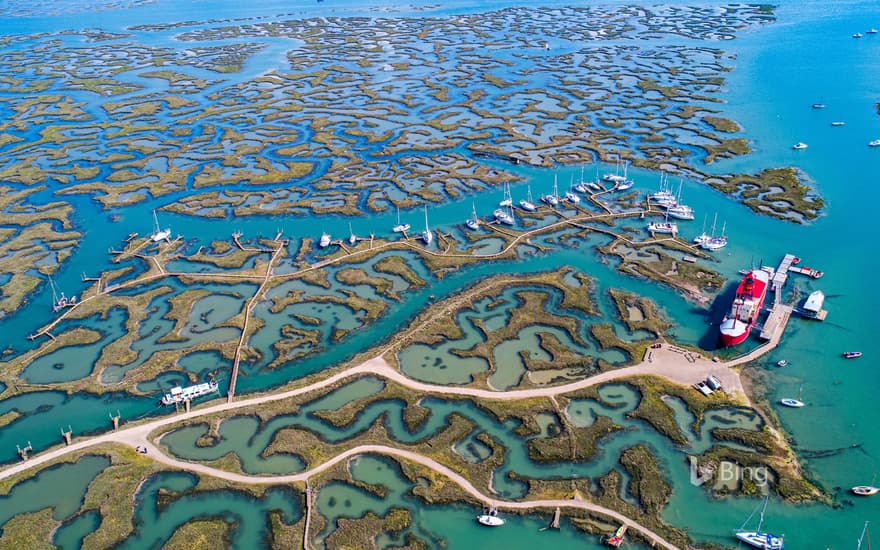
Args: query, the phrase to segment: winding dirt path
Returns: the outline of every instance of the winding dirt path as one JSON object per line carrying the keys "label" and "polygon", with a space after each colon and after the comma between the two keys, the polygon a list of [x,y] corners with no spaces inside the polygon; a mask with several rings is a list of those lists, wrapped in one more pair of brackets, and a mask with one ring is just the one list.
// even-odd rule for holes
{"label": "winding dirt path", "polygon": [[[438,395],[507,401],[541,397],[551,398],[601,384],[636,376],[651,375],[660,376],[679,384],[691,385],[713,374],[720,379],[728,392],[748,401],[738,375],[730,367],[742,361],[738,359],[727,363],[714,362],[686,350],[664,344],[659,348],[649,349],[643,361],[636,365],[608,371],[585,379],[558,386],[506,391],[436,385],[413,380],[391,366],[380,356],[311,384],[282,392],[211,405],[89,438],[74,440],[72,445],[56,448],[0,470],[0,481],[74,452],[106,443],[120,443],[133,447],[147,447],[150,458],[179,469],[247,484],[269,484],[303,482],[343,461],[360,454],[375,453],[409,460],[429,468],[451,479],[469,494],[490,506],[512,510],[529,510],[560,507],[583,509],[610,517],[642,533],[661,547],[672,549],[677,548],[655,533],[615,511],[582,500],[551,500],[507,501],[495,499],[482,493],[462,476],[432,459],[413,452],[382,445],[361,445],[343,452],[326,462],[298,474],[279,476],[254,476],[227,472],[201,464],[176,459],[165,454],[148,438],[156,430],[180,421],[299,396],[330,387],[347,379],[367,375],[381,377],[413,390]],[[765,353],[779,342],[771,342],[761,350]]]}

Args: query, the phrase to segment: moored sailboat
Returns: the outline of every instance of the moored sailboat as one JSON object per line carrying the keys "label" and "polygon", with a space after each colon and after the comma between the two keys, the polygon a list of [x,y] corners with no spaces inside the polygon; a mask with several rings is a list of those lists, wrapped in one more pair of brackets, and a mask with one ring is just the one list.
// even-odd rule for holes
{"label": "moored sailboat", "polygon": [[480,222],[475,209],[475,205],[472,201],[472,217],[465,221],[466,225],[469,229],[476,230],[479,228]]}
{"label": "moored sailboat", "polygon": [[519,201],[519,206],[524,210],[529,212],[533,212],[537,210],[537,208],[533,201],[531,193],[530,186],[528,186],[527,195],[528,199],[523,199]]}
{"label": "moored sailboat", "polygon": [[482,525],[492,527],[501,526],[505,524],[505,520],[499,517],[497,509],[494,507],[490,507],[481,514],[477,516],[477,521]]}
{"label": "moored sailboat", "polygon": [[754,510],[739,529],[735,533],[736,538],[754,547],[764,550],[780,550],[784,548],[783,537],[766,532],[761,531],[768,499],[769,497],[765,495],[761,509],[760,518],[756,531],[745,531],[745,526],[751,519],[757,509]]}
{"label": "moored sailboat", "polygon": [[399,207],[397,207],[397,224],[393,228],[393,232],[397,232],[397,233],[409,231],[410,228],[410,224],[402,224],[400,218],[400,214]]}
{"label": "moored sailboat", "polygon": [[153,208],[154,228],[151,238],[152,242],[158,242],[163,240],[167,240],[170,236],[171,232],[170,227],[163,230],[160,228],[155,208],[154,210]]}
{"label": "moored sailboat", "polygon": [[557,206],[559,203],[559,199],[557,191],[557,178],[554,174],[554,182],[553,193],[549,195],[541,195],[541,201],[546,203],[551,206]]}
{"label": "moored sailboat", "polygon": [[425,217],[425,230],[422,232],[421,237],[423,241],[426,245],[430,245],[432,242],[434,237],[433,233],[429,227],[428,220],[427,205],[424,209]]}

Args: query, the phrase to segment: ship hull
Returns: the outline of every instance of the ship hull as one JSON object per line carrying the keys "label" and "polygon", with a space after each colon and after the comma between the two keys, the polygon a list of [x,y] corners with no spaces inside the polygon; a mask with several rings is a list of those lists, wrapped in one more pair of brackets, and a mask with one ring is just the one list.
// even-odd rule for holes
{"label": "ship hull", "polygon": [[739,285],[729,313],[721,324],[720,329],[720,341],[723,347],[735,346],[742,343],[749,337],[750,333],[760,314],[769,284],[769,273],[759,270],[753,270],[746,273]]}

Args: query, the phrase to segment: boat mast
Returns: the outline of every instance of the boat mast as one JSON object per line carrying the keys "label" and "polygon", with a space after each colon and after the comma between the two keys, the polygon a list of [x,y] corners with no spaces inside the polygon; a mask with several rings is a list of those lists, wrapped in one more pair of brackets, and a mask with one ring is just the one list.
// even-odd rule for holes
{"label": "boat mast", "polygon": [[154,233],[158,233],[160,232],[160,228],[157,217],[156,211],[154,208],[152,211],[154,219]]}
{"label": "boat mast", "polygon": [[759,533],[761,532],[761,528],[764,520],[764,516],[769,497],[765,496],[763,504],[760,515],[758,526],[756,531]]}
{"label": "boat mast", "polygon": [[424,207],[425,217],[425,231],[428,232],[429,230],[428,219],[427,206]]}
{"label": "boat mast", "polygon": [[[860,537],[858,540],[857,546],[856,550],[860,549],[863,541],[867,533],[867,532],[869,521],[865,521],[864,527]],[[870,550],[870,539],[868,539],[868,549]]]}
{"label": "boat mast", "polygon": [[55,306],[58,302],[58,298],[56,290],[56,288],[52,279],[50,275],[48,278],[52,292],[53,296],[53,306]]}

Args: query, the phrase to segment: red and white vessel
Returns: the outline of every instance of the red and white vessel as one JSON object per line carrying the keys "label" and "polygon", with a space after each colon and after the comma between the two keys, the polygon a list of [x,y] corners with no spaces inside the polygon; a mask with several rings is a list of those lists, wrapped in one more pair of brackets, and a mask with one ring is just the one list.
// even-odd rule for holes
{"label": "red and white vessel", "polygon": [[745,341],[758,318],[769,286],[770,275],[767,271],[759,269],[753,269],[746,272],[737,289],[735,298],[731,306],[730,312],[725,317],[720,326],[720,337],[722,345],[727,347],[737,345]]}

